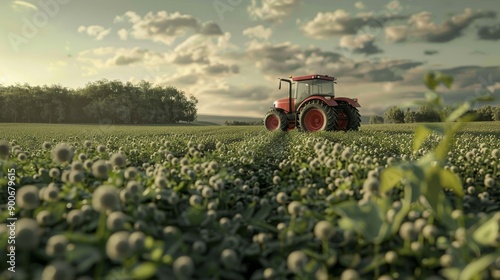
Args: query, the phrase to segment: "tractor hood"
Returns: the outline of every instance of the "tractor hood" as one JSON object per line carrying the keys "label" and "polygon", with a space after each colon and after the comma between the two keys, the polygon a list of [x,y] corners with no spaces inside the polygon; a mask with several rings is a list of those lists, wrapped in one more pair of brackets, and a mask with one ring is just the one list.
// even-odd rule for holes
{"label": "tractor hood", "polygon": [[[283,110],[287,113],[291,113],[293,112],[289,112],[289,98],[281,98],[283,99],[276,100],[273,104],[275,108]],[[294,110],[295,106],[295,99],[292,98],[292,110]]]}

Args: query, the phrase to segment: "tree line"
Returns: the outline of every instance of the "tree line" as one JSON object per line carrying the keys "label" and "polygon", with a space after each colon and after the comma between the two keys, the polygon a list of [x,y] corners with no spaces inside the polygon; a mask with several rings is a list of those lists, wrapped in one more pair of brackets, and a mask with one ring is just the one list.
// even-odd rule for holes
{"label": "tree line", "polygon": [[224,125],[229,126],[249,126],[258,125],[262,125],[262,121],[226,121],[225,120]]}
{"label": "tree line", "polygon": [[[396,106],[394,106],[385,111],[384,116],[375,115],[370,117],[370,124],[385,123],[405,123],[428,122],[437,122],[441,121],[440,118],[439,113],[431,108],[426,106],[421,106],[418,110],[414,111],[410,110],[411,109],[404,110]],[[493,107],[491,106],[484,106],[479,108],[470,110],[469,113],[475,114],[475,121],[500,121],[500,106]],[[450,106],[446,106],[444,112],[446,116],[454,110],[454,108]]]}
{"label": "tree line", "polygon": [[185,93],[171,86],[165,87],[153,85],[145,80],[135,84],[129,82],[125,83],[117,80],[111,81],[104,79],[95,82],[91,82],[82,88],[72,89],[58,85],[30,86],[29,84],[5,86],[0,85],[0,122],[51,123],[101,123],[124,124],[165,124],[183,122],[191,122],[196,120],[198,100],[194,96],[186,97]]}

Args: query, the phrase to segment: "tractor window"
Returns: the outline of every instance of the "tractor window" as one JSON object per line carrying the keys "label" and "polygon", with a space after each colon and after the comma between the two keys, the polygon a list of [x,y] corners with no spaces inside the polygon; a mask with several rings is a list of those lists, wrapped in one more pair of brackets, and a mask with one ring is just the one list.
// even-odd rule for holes
{"label": "tractor window", "polygon": [[304,82],[298,82],[297,85],[296,97],[298,100],[302,100],[306,98],[310,95],[311,88],[309,84]]}
{"label": "tractor window", "polygon": [[296,99],[302,100],[312,95],[334,94],[334,83],[331,81],[317,79],[313,80],[310,80],[297,82],[296,89]]}
{"label": "tractor window", "polygon": [[317,80],[312,80],[312,94],[332,94],[334,93],[333,89],[333,85],[334,85],[332,81],[328,81],[316,79]]}

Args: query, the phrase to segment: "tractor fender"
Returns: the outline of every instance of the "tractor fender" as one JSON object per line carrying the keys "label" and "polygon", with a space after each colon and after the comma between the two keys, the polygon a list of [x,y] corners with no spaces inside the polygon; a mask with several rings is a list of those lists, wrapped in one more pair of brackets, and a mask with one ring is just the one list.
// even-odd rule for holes
{"label": "tractor fender", "polygon": [[339,103],[345,102],[349,104],[354,107],[361,107],[359,103],[355,100],[350,98],[344,97],[335,97],[336,102],[337,101],[341,101]]}
{"label": "tractor fender", "polygon": [[323,96],[312,96],[303,100],[297,109],[297,111],[300,111],[303,106],[308,102],[314,100],[319,100],[325,103],[329,106],[331,107],[336,106],[338,106],[338,104],[333,98],[329,99],[328,99]]}

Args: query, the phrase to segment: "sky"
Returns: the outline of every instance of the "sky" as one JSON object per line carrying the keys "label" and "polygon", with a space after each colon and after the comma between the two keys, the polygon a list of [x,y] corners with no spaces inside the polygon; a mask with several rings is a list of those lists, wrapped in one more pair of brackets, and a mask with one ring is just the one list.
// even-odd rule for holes
{"label": "sky", "polygon": [[0,84],[28,83],[32,85],[58,84],[71,88],[83,87],[88,83],[103,79],[137,83],[142,79],[161,86],[173,86],[198,99],[198,114],[256,117],[262,117],[275,100],[287,96],[286,89],[278,90],[278,77],[324,74],[337,77],[336,95],[359,99],[361,115],[382,114],[388,107],[424,97],[426,89],[421,79],[428,70],[440,70],[455,77],[453,88],[440,90],[447,104],[455,104],[478,94],[492,92],[500,105],[500,5],[498,0],[397,0],[393,1],[375,0],[352,1],[342,0],[115,0],[0,0]]}

